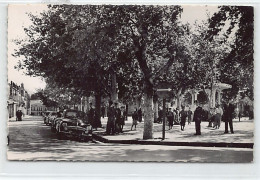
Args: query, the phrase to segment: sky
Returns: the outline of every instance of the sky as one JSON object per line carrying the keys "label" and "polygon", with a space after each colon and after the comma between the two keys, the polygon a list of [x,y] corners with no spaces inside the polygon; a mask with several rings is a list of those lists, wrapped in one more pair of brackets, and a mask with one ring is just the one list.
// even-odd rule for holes
{"label": "sky", "polygon": [[[19,38],[25,38],[26,36],[24,32],[24,27],[28,27],[31,23],[27,14],[26,13],[38,14],[43,11],[47,10],[47,6],[43,4],[35,4],[27,5],[9,5],[8,12],[8,82],[12,81],[19,85],[24,82],[25,89],[31,94],[35,92],[39,88],[43,89],[46,84],[42,78],[38,77],[34,77],[26,76],[22,70],[19,71],[13,67],[18,64],[17,63],[19,59],[12,56],[12,54],[17,47],[11,40]],[[207,14],[211,15],[217,11],[217,6],[205,6],[193,5],[195,6],[188,5],[183,6],[183,12],[181,16],[181,21],[184,23],[189,23],[192,25],[196,20],[199,22],[207,19]]]}

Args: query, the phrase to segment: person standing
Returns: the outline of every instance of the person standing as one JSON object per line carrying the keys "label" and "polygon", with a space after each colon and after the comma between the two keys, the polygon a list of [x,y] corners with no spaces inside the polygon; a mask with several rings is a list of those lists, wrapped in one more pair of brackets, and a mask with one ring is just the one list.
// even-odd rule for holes
{"label": "person standing", "polygon": [[179,114],[180,116],[180,120],[181,130],[184,131],[184,128],[186,123],[187,113],[185,110],[185,106],[182,106],[182,109]]}
{"label": "person standing", "polygon": [[120,130],[121,134],[123,132],[123,128],[125,124],[125,116],[126,112],[125,111],[124,106],[121,106],[121,110],[120,113],[121,111],[119,124]]}
{"label": "person standing", "polygon": [[212,127],[213,122],[214,124],[214,120],[215,116],[214,118],[215,114],[215,108],[210,108],[208,112],[208,116],[206,117],[208,117],[208,121],[209,121],[208,127]]}
{"label": "person standing", "polygon": [[106,129],[106,134],[108,135],[112,134],[113,136],[115,133],[115,110],[113,106],[113,102],[111,101],[109,101],[109,105],[108,109],[107,114],[108,119]]}
{"label": "person standing", "polygon": [[88,120],[92,127],[93,128],[97,129],[97,127],[95,121],[95,110],[92,106],[92,103],[88,104],[90,105],[90,108],[88,112]]}
{"label": "person standing", "polygon": [[223,114],[223,111],[221,107],[219,106],[221,105],[217,105],[216,108],[215,113],[216,111],[215,118],[215,128],[219,129],[221,122],[221,118]]}
{"label": "person standing", "polygon": [[189,124],[191,124],[192,114],[193,114],[190,107],[189,108],[188,112],[187,110],[188,123]]}
{"label": "person standing", "polygon": [[201,135],[201,129],[200,125],[204,115],[204,112],[202,108],[200,103],[197,102],[199,101],[195,101],[195,102],[197,106],[196,111],[195,109],[194,114],[193,121],[195,122],[195,126],[196,132],[194,135]]}
{"label": "person standing", "polygon": [[19,111],[17,109],[16,114],[16,121],[18,121]]}
{"label": "person standing", "polygon": [[138,121],[141,122],[142,122],[142,113],[141,106],[138,111]]}
{"label": "person standing", "polygon": [[232,101],[229,101],[229,104],[224,107],[225,110],[224,111],[223,117],[225,122],[225,132],[223,133],[227,133],[229,132],[228,129],[228,124],[230,128],[230,132],[233,134],[234,133],[233,128],[233,115],[235,107],[234,106],[232,103]]}
{"label": "person standing", "polygon": [[174,114],[172,110],[170,108],[169,111],[167,113],[167,117],[169,125],[169,130],[172,129],[173,125],[174,118]]}
{"label": "person standing", "polygon": [[138,119],[138,110],[136,109],[132,115],[132,123],[131,130],[132,132],[132,129],[134,126],[136,131],[136,127]]}
{"label": "person standing", "polygon": [[23,114],[21,110],[18,110],[17,115],[17,117],[18,121],[22,121],[22,116]]}

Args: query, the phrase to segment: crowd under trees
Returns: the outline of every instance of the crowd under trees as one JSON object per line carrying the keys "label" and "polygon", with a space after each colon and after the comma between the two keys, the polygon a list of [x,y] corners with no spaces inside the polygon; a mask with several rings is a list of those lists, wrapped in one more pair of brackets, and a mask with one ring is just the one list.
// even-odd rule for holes
{"label": "crowd under trees", "polygon": [[206,21],[199,24],[184,24],[179,20],[183,10],[181,6],[145,6],[127,5],[123,6],[103,5],[49,5],[47,10],[38,15],[29,14],[32,25],[24,29],[28,38],[14,41],[19,47],[13,55],[19,59],[17,69],[24,68],[28,75],[44,77],[49,87],[45,92],[56,101],[66,103],[61,96],[56,98],[57,94],[68,94],[75,96],[75,99],[85,96],[93,95],[96,100],[96,108],[100,113],[101,99],[107,96],[114,100],[114,94],[118,92],[118,97],[121,101],[126,103],[139,96],[144,96],[144,130],[143,139],[151,139],[153,135],[153,122],[154,118],[153,105],[156,95],[156,89],[163,83],[168,83],[173,90],[173,97],[177,98],[181,94],[190,89],[211,88],[214,81],[232,84],[232,89],[224,94],[224,98],[234,98],[240,89],[244,89],[245,95],[253,99],[253,48],[254,16],[253,7],[227,6],[220,6],[218,11]]}

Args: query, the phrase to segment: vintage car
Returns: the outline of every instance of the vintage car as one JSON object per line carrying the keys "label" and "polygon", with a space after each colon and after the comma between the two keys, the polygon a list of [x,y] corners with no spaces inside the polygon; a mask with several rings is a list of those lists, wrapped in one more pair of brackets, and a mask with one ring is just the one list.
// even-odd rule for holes
{"label": "vintage car", "polygon": [[47,111],[43,113],[44,124],[48,125],[47,124],[47,119],[48,115],[53,111]]}
{"label": "vintage car", "polygon": [[47,125],[51,125],[52,121],[57,117],[57,112],[53,112],[55,111],[51,112],[50,112],[46,119],[46,123]]}
{"label": "vintage car", "polygon": [[56,123],[58,119],[62,117],[61,113],[62,114],[63,113],[57,112],[56,112],[54,116],[53,114],[53,116],[49,118],[49,123],[51,127],[51,131],[54,132],[56,132]]}
{"label": "vintage car", "polygon": [[87,141],[92,140],[92,128],[90,124],[85,121],[85,117],[83,112],[78,111],[74,110],[64,110],[62,117],[55,120],[55,130],[57,134],[59,139],[69,138],[76,139],[82,141]]}

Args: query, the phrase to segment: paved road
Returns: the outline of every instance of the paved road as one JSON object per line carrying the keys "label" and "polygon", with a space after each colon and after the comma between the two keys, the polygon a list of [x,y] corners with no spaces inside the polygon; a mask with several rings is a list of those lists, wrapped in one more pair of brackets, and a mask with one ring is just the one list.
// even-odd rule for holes
{"label": "paved road", "polygon": [[54,160],[63,161],[61,160],[70,161],[156,161],[193,162],[251,162],[253,159],[253,150],[244,148],[214,148],[192,147],[176,147],[170,146],[148,145],[127,145],[96,143],[91,142],[87,143],[68,140],[58,140],[55,134],[50,132],[50,127],[43,124],[43,121],[41,117],[32,117],[20,122],[9,122],[9,139],[10,139],[7,156],[9,160]]}

